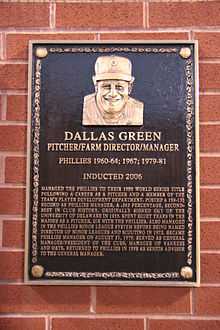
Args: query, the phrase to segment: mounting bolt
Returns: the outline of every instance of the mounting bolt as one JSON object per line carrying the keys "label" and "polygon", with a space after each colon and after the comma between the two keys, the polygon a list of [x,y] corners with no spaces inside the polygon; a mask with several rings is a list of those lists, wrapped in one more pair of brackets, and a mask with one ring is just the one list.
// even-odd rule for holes
{"label": "mounting bolt", "polygon": [[193,271],[191,267],[187,266],[185,266],[181,268],[180,273],[181,276],[186,279],[191,279],[193,275]]}
{"label": "mounting bolt", "polygon": [[31,270],[31,272],[33,276],[33,277],[37,278],[41,278],[42,277],[44,272],[44,268],[40,265],[34,265]]}
{"label": "mounting bolt", "polygon": [[47,56],[48,54],[48,50],[47,49],[42,47],[38,47],[35,52],[35,55],[40,58],[43,58]]}

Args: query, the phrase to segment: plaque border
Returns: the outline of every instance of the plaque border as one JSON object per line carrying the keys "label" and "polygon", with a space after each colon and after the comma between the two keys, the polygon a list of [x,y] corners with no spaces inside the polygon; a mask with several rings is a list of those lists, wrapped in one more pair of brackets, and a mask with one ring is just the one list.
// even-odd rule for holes
{"label": "plaque border", "polygon": [[[196,287],[200,286],[200,199],[199,150],[199,89],[198,50],[198,40],[109,40],[30,40],[29,45],[28,74],[28,114],[27,137],[27,163],[26,186],[26,214],[25,237],[25,251],[24,274],[24,283],[32,285],[84,285],[107,286],[143,286],[184,287]],[[177,274],[175,273],[146,273],[155,281],[134,280],[124,281],[118,280],[69,280],[59,280],[43,279],[29,280],[28,268],[30,255],[30,244],[29,240],[30,230],[30,211],[29,206],[31,187],[30,183],[31,175],[30,171],[31,165],[31,150],[36,154],[35,161],[37,165],[39,161],[37,154],[37,150],[39,147],[39,140],[40,122],[39,118],[40,112],[40,85],[41,61],[37,59],[36,63],[35,82],[38,87],[35,91],[35,96],[34,103],[37,110],[37,115],[35,115],[35,120],[37,129],[34,133],[35,140],[33,150],[32,149],[32,138],[31,134],[32,130],[32,85],[33,45],[37,43],[42,44],[77,44],[81,45],[86,44],[94,44],[98,45],[107,44],[110,46],[116,44],[130,44],[134,45],[139,44],[169,44],[174,47],[177,44],[194,45],[194,68],[195,72],[194,91],[194,97],[195,103],[194,108],[195,114],[195,164],[196,162],[195,170],[196,216],[195,228],[196,232],[196,281],[166,281],[154,280],[157,278],[173,278],[167,274]],[[38,186],[36,182],[33,192],[33,211],[37,213],[38,199]],[[36,239],[37,231],[36,226],[32,232],[32,238]],[[35,178],[39,176],[37,168],[34,171]],[[108,278],[108,273],[104,273],[103,278]],[[56,272],[62,277],[63,272]],[[66,272],[70,274],[75,272]],[[80,274],[88,274],[83,272]],[[145,276],[146,280],[149,277]],[[33,248],[36,250],[36,246]],[[125,279],[127,273],[125,273]]]}

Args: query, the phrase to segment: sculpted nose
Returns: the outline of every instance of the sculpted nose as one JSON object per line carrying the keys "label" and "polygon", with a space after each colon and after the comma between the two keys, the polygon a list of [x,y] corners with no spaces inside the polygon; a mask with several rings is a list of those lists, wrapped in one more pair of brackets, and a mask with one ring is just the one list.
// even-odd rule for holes
{"label": "sculpted nose", "polygon": [[111,85],[111,90],[110,94],[113,98],[114,97],[117,95],[116,89],[114,85]]}

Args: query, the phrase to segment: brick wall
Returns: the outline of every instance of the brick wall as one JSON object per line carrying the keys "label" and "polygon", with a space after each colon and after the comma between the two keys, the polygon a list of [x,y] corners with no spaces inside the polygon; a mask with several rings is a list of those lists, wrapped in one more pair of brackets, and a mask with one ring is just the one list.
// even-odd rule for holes
{"label": "brick wall", "polygon": [[[23,330],[98,329],[116,330],[201,329],[220,330],[220,107],[220,1],[204,0],[183,1],[179,0],[113,1],[75,1],[0,1],[0,167],[0,317],[0,330]],[[174,39],[199,39],[200,75],[200,102],[201,196],[201,271],[202,283],[200,288],[104,287],[25,286],[23,282],[24,232],[25,216],[25,187],[27,95],[27,46],[30,39],[89,39],[93,40],[116,39]]]}

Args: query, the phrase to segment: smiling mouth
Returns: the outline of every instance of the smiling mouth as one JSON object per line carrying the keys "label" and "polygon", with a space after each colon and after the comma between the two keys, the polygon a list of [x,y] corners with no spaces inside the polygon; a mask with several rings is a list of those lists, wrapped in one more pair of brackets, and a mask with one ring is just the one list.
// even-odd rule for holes
{"label": "smiling mouth", "polygon": [[120,101],[122,99],[120,98],[116,98],[108,97],[104,97],[105,101],[109,102],[110,103],[116,103]]}

